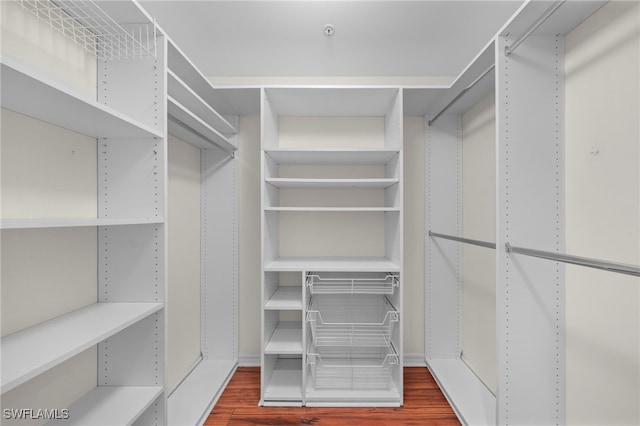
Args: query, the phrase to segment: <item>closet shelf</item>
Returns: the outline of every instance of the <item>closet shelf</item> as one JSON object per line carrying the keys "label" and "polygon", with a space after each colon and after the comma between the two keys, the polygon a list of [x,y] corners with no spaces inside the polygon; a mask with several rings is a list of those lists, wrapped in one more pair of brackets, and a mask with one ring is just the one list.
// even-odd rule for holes
{"label": "closet shelf", "polygon": [[57,426],[68,426],[75,425],[79,426],[92,425],[132,425],[156,399],[162,395],[163,390],[162,386],[98,386],[69,407],[69,418],[51,421],[48,425]]}
{"label": "closet shelf", "polygon": [[264,394],[265,401],[276,401],[277,405],[282,405],[282,401],[287,401],[298,402],[292,405],[299,405],[302,398],[302,361],[299,359],[277,359],[271,379],[266,387]]}
{"label": "closet shelf", "polygon": [[320,179],[298,178],[266,178],[264,181],[278,188],[363,188],[372,188],[385,189],[400,182],[398,178],[382,178],[360,179]]}
{"label": "closet shelf", "polygon": [[279,287],[265,304],[264,306],[265,310],[302,310],[303,306],[302,299],[302,287],[298,286],[287,287]]}
{"label": "closet shelf", "polygon": [[211,127],[223,134],[233,134],[237,133],[237,129],[233,126],[213,108],[199,95],[173,72],[168,69],[167,74],[168,95],[181,104],[195,116],[200,117],[205,123],[210,123]]}
{"label": "closet shelf", "polygon": [[18,332],[0,338],[1,364],[1,393],[6,392],[47,370],[126,328],[163,308],[163,303],[96,303]]}
{"label": "closet shelf", "polygon": [[400,265],[386,258],[370,257],[281,257],[270,261],[265,262],[265,271],[324,271],[347,272],[400,272]]}
{"label": "closet shelf", "polygon": [[169,133],[174,135],[199,148],[209,148],[213,145],[218,146],[226,151],[233,152],[238,148],[222,134],[213,128],[199,117],[195,115],[176,100],[170,96],[168,98],[168,127]]}
{"label": "closet shelf", "polygon": [[340,148],[314,149],[272,148],[274,149],[265,149],[265,154],[272,158],[277,164],[318,165],[384,165],[401,153],[398,149],[378,148],[380,149],[338,149]]}
{"label": "closet shelf", "polygon": [[277,324],[276,328],[265,346],[264,354],[281,354],[285,355],[289,354],[298,355],[302,354],[302,326],[301,322],[295,321],[281,321]]}
{"label": "closet shelf", "polygon": [[43,75],[30,71],[18,64],[3,57],[1,69],[1,103],[2,107],[95,138],[162,138],[162,133],[138,122],[96,101],[79,94]]}
{"label": "closet shelf", "polygon": [[147,224],[162,224],[164,220],[155,218],[153,219],[115,219],[93,218],[48,218],[28,219],[3,219],[0,223],[0,229],[24,229],[47,228],[81,227],[102,226],[140,225]]}

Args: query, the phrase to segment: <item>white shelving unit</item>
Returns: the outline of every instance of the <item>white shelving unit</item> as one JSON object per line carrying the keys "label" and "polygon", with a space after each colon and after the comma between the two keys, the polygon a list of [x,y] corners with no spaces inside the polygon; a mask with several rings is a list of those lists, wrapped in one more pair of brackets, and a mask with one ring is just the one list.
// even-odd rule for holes
{"label": "white shelving unit", "polygon": [[[300,88],[263,88],[262,95],[262,227],[263,245],[262,392],[260,405],[387,406],[402,406],[401,302],[402,234],[402,94],[399,89],[379,88]],[[387,321],[387,338],[371,339],[373,324],[357,324],[342,317],[340,300],[348,293],[352,303],[359,306],[363,321],[370,321],[378,313],[379,303],[393,305],[393,321]],[[324,323],[322,318],[347,321],[343,328],[358,329],[369,337],[357,335],[346,336],[333,324]],[[305,137],[315,133],[304,126],[315,126],[319,120],[330,128],[322,141]],[[358,142],[339,126],[348,124],[349,119],[364,127]],[[336,373],[355,379],[327,384],[325,378],[336,377]],[[369,375],[376,370],[379,380],[364,382],[357,378]],[[380,359],[380,342],[389,353]],[[362,227],[348,225],[362,220],[369,226]],[[345,243],[352,246],[341,252],[340,247]],[[374,234],[371,245],[363,241]],[[365,386],[380,382],[385,386]],[[336,120],[347,120],[334,127]],[[341,336],[330,336],[332,329]],[[325,232],[331,236],[325,239],[321,234]],[[386,288],[387,297],[379,288]]]}
{"label": "white shelving unit", "polygon": [[[457,242],[427,235],[425,266],[425,351],[427,365],[459,417],[466,424],[561,424],[565,422],[564,276],[562,263],[542,263],[514,257],[504,246],[515,239],[526,246],[551,248],[557,252],[563,252],[561,150],[563,63],[562,47],[564,35],[601,6],[604,2],[526,2],[477,56],[447,90],[406,89],[407,102],[412,113],[425,116],[427,189],[426,230],[458,238]],[[462,241],[462,115],[495,90],[497,171],[496,230],[495,239],[477,244],[496,248],[496,316],[498,391],[495,395],[463,360],[461,342],[461,244],[475,241]],[[517,41],[517,51],[505,53]]]}
{"label": "white shelving unit", "polygon": [[[3,234],[47,235],[54,228],[63,234],[94,228],[97,263],[97,302],[1,337],[1,394],[16,390],[85,351],[97,352],[97,385],[69,407],[68,418],[57,418],[52,424],[152,424],[157,425],[202,424],[237,366],[237,237],[236,162],[233,154],[237,148],[238,117],[203,76],[136,2],[100,2],[101,21],[119,28],[133,24],[150,28],[150,38],[142,43],[149,48],[129,56],[102,52],[103,45],[84,46],[96,59],[98,75],[95,99],[70,87],[50,76],[48,70],[37,70],[15,57],[2,54],[2,108],[93,138],[97,154],[95,216],[49,213],[50,206],[42,205],[18,215],[2,217],[1,226]],[[201,358],[176,389],[165,389],[165,337],[167,277],[167,136],[171,133],[202,150],[202,209]],[[26,6],[39,17],[68,15],[76,18],[50,25],[82,25],[97,35],[102,29],[90,25],[96,5],[92,2],[35,2]],[[3,257],[14,248],[3,245]],[[30,183],[37,192],[39,182]]]}

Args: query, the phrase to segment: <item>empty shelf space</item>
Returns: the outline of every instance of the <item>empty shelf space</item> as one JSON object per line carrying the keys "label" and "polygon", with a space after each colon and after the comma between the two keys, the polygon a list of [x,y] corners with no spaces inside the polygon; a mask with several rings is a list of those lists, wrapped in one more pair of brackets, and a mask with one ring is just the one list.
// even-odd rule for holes
{"label": "empty shelf space", "polygon": [[377,164],[382,165],[387,163],[401,152],[397,149],[388,149],[384,148],[374,149],[298,149],[278,148],[276,149],[268,149],[264,152],[273,159],[276,163],[281,164],[316,165],[328,164],[339,165],[356,165]]}
{"label": "empty shelf space", "polygon": [[276,327],[267,344],[264,351],[265,354],[302,354],[302,326],[301,322],[295,321],[280,321]]}
{"label": "empty shelf space", "polygon": [[302,401],[302,363],[301,359],[279,359],[276,363],[274,370],[266,385],[264,396],[265,402],[270,401]]}
{"label": "empty shelf space", "polygon": [[52,421],[48,425],[76,425],[80,426],[103,425],[130,425],[162,395],[163,390],[162,386],[100,386],[95,388],[71,406],[69,410],[67,419],[60,419]]}
{"label": "empty shelf space", "polygon": [[2,107],[79,133],[98,138],[162,138],[162,133],[132,119],[94,100],[75,93],[71,90],[43,76],[23,69],[18,64],[8,64],[6,58],[2,58],[1,75],[1,99]]}
{"label": "empty shelf space", "polygon": [[1,391],[3,393],[12,389],[41,373],[124,329],[163,308],[162,303],[96,303],[18,332],[0,338],[2,384]]}
{"label": "empty shelf space", "polygon": [[399,182],[399,178],[382,178],[360,179],[321,179],[299,178],[266,178],[266,182],[278,188],[368,188],[372,188],[385,189]]}
{"label": "empty shelf space", "polygon": [[196,116],[200,117],[204,122],[208,123],[215,129],[221,133],[238,133],[236,129],[193,90],[174,73],[170,69],[167,74],[168,78],[168,92],[170,97],[174,99]]}
{"label": "empty shelf space", "polygon": [[368,257],[281,257],[265,263],[265,271],[308,271],[361,272],[400,272],[400,266],[386,258]]}
{"label": "empty shelf space", "polygon": [[289,287],[279,287],[265,304],[264,308],[267,310],[302,310],[303,306],[302,299],[302,287],[296,287],[293,286]]}
{"label": "empty shelf space", "polygon": [[114,219],[92,218],[43,218],[39,219],[2,219],[0,229],[23,229],[46,228],[79,227],[104,226],[137,225],[144,224],[160,224],[164,221],[156,219]]}
{"label": "empty shelf space", "polygon": [[235,151],[237,148],[230,140],[217,130],[213,128],[199,117],[195,115],[172,97],[168,97],[168,113],[169,117],[168,121],[169,133],[199,148],[208,148],[215,145],[229,152]]}

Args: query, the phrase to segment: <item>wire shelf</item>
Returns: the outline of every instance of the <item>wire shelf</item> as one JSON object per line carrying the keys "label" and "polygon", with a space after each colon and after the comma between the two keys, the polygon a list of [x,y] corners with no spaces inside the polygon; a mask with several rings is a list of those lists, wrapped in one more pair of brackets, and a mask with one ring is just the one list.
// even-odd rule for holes
{"label": "wire shelf", "polygon": [[392,344],[375,350],[358,348],[318,348],[310,347],[307,356],[307,361],[310,371],[314,389],[341,389],[345,390],[364,389],[392,389],[392,370],[399,365],[399,357]]}
{"label": "wire shelf", "polygon": [[92,0],[59,0],[55,2],[48,0],[13,0],[20,4],[22,8],[34,14],[37,18],[76,43],[90,53],[101,59],[109,60],[142,57],[156,57],[156,22],[133,24],[120,24],[115,21]]}
{"label": "wire shelf", "polygon": [[393,295],[396,288],[399,288],[399,278],[398,274],[386,273],[376,273],[364,274],[360,273],[352,276],[327,274],[320,275],[319,273],[311,272],[307,274],[306,281],[307,286],[311,294],[364,294]]}
{"label": "wire shelf", "polygon": [[391,343],[391,339],[394,326],[399,320],[399,313],[386,296],[377,296],[373,295],[361,296],[324,295],[319,297],[311,297],[306,316],[307,323],[310,325],[312,341],[317,347],[336,346],[361,347],[388,347]]}

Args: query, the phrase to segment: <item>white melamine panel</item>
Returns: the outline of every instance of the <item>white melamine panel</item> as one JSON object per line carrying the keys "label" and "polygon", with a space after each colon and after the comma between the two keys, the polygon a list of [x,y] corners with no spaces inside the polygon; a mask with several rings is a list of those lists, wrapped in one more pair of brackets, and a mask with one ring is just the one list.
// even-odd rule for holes
{"label": "white melamine panel", "polygon": [[280,116],[279,121],[279,148],[320,148],[325,149],[384,148],[384,117],[302,117]]}
{"label": "white melamine panel", "polygon": [[95,218],[97,209],[96,180],[96,139],[92,138],[2,108],[2,172],[2,218]]}
{"label": "white melamine panel", "polygon": [[97,233],[95,228],[69,228],[63,229],[5,230],[1,233],[2,267],[2,335],[5,336],[96,302],[97,292],[96,262],[97,258]]}
{"label": "white melamine panel", "polygon": [[[492,92],[462,116],[462,235],[467,238],[490,242],[495,242],[495,194],[496,188],[495,169],[495,93]],[[495,250],[462,243],[461,275],[462,285],[461,307],[462,347],[462,355],[465,361],[484,383],[495,393],[497,388],[496,329]]]}
{"label": "white melamine panel", "polygon": [[[175,134],[176,132],[186,131],[191,134],[186,140],[190,143],[200,148],[207,148],[213,145],[217,145],[231,153],[236,147],[230,142],[228,138],[202,118],[197,115],[172,97],[168,97],[169,131]],[[176,136],[183,136],[176,133]],[[204,144],[201,142],[204,138]]]}
{"label": "white melamine panel", "polygon": [[306,270],[319,271],[333,271],[338,272],[342,271],[349,272],[399,272],[400,265],[382,257],[312,257],[308,258],[302,257],[283,257],[270,262],[265,262],[265,270],[270,271],[302,271]]}
{"label": "white melamine panel", "polygon": [[[566,236],[567,253],[631,264],[640,265],[640,187],[640,129],[638,125],[640,90],[640,4],[636,2],[610,2],[565,36],[566,140],[565,144]],[[593,424],[626,425],[640,423],[640,278],[571,266],[566,269],[567,291],[567,425]]]}
{"label": "white melamine panel", "polygon": [[280,321],[271,335],[268,339],[264,349],[264,354],[302,354],[302,321]]}
{"label": "white melamine panel", "polygon": [[398,183],[398,179],[391,178],[371,179],[320,179],[298,178],[269,178],[265,180],[268,184],[281,188],[302,188],[306,189],[325,188],[379,188],[384,189],[394,184]]}
{"label": "white melamine panel", "polygon": [[54,80],[50,79],[47,74],[27,69],[23,66],[14,63],[5,59],[2,64],[2,103],[4,107],[83,134],[95,137],[159,137],[160,133],[151,127],[133,119],[111,107],[103,105],[82,93],[78,93]]}
{"label": "white melamine panel", "polygon": [[284,286],[286,287],[278,287],[274,293],[265,304],[263,309],[270,310],[302,310],[303,306],[302,295],[302,287]]}
{"label": "white melamine panel", "polygon": [[186,374],[201,355],[200,323],[201,317],[201,216],[200,212],[201,194],[201,161],[200,150],[178,139],[170,137],[168,147],[168,233],[168,267],[166,313],[167,353],[167,387],[172,390]]}
{"label": "white melamine panel", "polygon": [[148,316],[162,308],[162,304],[144,303],[121,303],[109,304],[97,303],[7,336],[2,337],[2,392],[8,391],[52,367],[90,347]]}
{"label": "white melamine panel", "polygon": [[339,148],[267,148],[265,153],[279,164],[291,164],[330,165],[333,167],[337,165],[358,165],[385,164],[398,154],[399,150],[395,149],[377,148],[365,148],[361,149]]}
{"label": "white melamine panel", "polygon": [[563,84],[561,77],[563,66],[563,39],[559,37],[543,37],[531,36],[509,56],[504,56],[504,46],[512,39],[500,38],[498,44],[497,124],[498,145],[497,150],[497,235],[496,268],[498,365],[503,366],[499,372],[497,402],[499,423],[545,424],[565,422],[565,391],[564,264],[505,253],[505,243],[544,250],[564,252],[563,178],[561,170],[563,162],[562,136]]}
{"label": "white melamine panel", "polygon": [[[459,274],[460,262],[460,243],[432,238],[426,236],[425,263],[425,277],[426,281],[425,298],[425,354],[427,359],[456,358],[460,357],[460,312],[459,308],[460,290]],[[443,115],[435,124],[426,127],[426,201],[425,211],[427,231],[460,236],[461,226],[461,142],[460,138],[461,126],[460,117],[455,115]]]}

